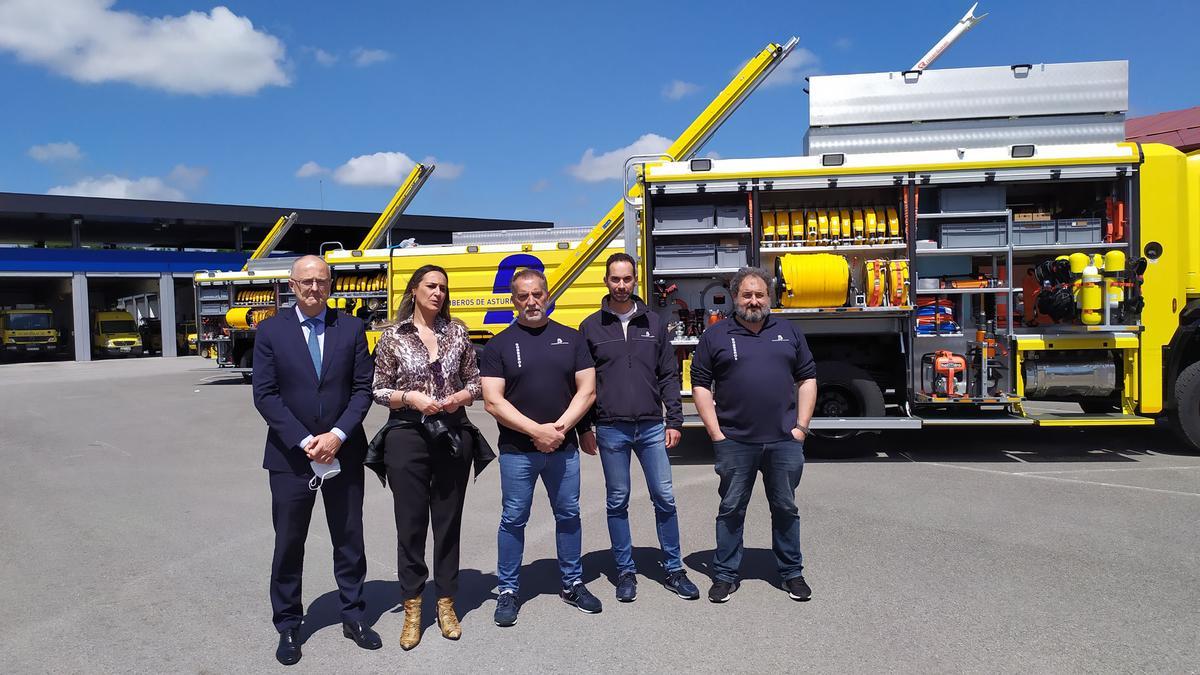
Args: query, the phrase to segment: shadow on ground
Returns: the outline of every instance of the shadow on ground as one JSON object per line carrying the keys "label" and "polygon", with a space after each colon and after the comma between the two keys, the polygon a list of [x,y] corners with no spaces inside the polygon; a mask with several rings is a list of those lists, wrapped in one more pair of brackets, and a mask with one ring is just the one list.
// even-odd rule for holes
{"label": "shadow on ground", "polygon": [[[460,621],[496,598],[497,575],[473,569],[462,569],[459,576],[459,590],[455,597],[455,605]],[[536,560],[523,565],[520,572],[520,602],[525,603],[541,595],[557,596],[561,587],[561,575],[557,560],[551,558]],[[404,614],[399,581],[373,580],[363,585],[366,608],[364,620],[368,625],[375,625],[385,613]],[[592,592],[603,600],[611,599],[616,582],[616,569],[611,551],[604,549],[587,553],[582,558],[584,581]],[[332,590],[316,598],[309,606],[302,623],[301,635],[304,640],[323,629],[341,626],[341,603],[338,591]],[[661,565],[662,555],[656,547],[634,547],[633,556],[642,579],[661,584],[665,583],[666,577]],[[422,632],[436,623],[436,589],[431,579],[423,593]],[[684,563],[698,571],[696,560],[711,561],[712,551],[691,556]],[[747,565],[757,565],[753,550],[747,548]],[[768,569],[775,569],[771,551],[764,551],[770,561]],[[602,577],[607,584],[597,583]]]}
{"label": "shadow on ground", "polygon": [[[739,571],[739,575],[742,582],[755,580],[764,581],[775,587],[779,587],[782,581],[779,575],[777,561],[773,552],[767,549],[745,547],[743,551],[743,556]],[[695,572],[697,577],[692,581],[701,581],[712,578],[712,562],[715,550],[710,549],[691,553],[684,558],[685,566]]]}
{"label": "shadow on ground", "polygon": [[[1007,462],[1052,463],[1135,462],[1149,454],[1192,455],[1197,454],[1176,438],[1164,424],[1135,427],[1042,428],[1036,427],[940,427],[911,431],[896,431],[864,436],[858,442],[862,452],[856,456],[837,458],[826,456],[812,443],[806,458],[810,463],[833,462],[877,463],[886,462],[963,462],[1000,463]],[[685,429],[681,444],[670,451],[672,463],[678,465],[711,464],[713,460],[712,445],[703,429]]]}

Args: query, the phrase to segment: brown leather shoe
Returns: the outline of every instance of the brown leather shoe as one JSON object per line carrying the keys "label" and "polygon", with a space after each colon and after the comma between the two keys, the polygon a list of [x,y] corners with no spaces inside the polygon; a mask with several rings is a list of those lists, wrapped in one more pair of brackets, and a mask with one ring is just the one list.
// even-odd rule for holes
{"label": "brown leather shoe", "polygon": [[405,651],[410,650],[419,644],[421,637],[421,618],[422,604],[421,597],[404,600],[403,605],[405,613],[404,622],[400,638],[400,645]]}
{"label": "brown leather shoe", "polygon": [[447,597],[437,599],[437,618],[443,637],[452,640],[458,640],[461,636],[462,632],[460,624],[454,608],[453,598]]}

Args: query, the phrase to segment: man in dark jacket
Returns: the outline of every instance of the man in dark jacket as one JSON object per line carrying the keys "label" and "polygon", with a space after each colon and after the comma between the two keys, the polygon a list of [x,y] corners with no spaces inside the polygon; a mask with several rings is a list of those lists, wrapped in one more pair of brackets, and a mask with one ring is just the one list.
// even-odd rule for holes
{"label": "man in dark jacket", "polygon": [[[325,306],[332,286],[329,266],[318,256],[305,256],[294,262],[289,285],[296,298],[295,304],[260,324],[256,332],[253,366],[253,395],[255,406],[268,424],[263,465],[269,472],[275,540],[270,587],[274,623],[281,636],[275,657],[286,666],[301,659],[299,630],[303,615],[301,588],[304,547],[318,488],[321,492],[334,551],[334,569],[342,601],[343,634],[365,649],[380,649],[381,639],[364,621],[363,585],[366,572],[362,517],[366,439],[362,424],[370,405],[374,366],[367,347],[364,324],[358,319]],[[319,478],[337,461],[341,473]]]}
{"label": "man in dark jacket", "polygon": [[666,451],[679,443],[682,425],[679,376],[676,359],[664,322],[635,295],[636,264],[632,256],[618,252],[607,259],[605,281],[610,294],[602,300],[601,309],[584,320],[580,327],[596,366],[597,396],[591,415],[597,428],[580,435],[584,450],[593,453],[599,448],[607,489],[607,522],[617,569],[616,599],[625,603],[636,600],[637,582],[628,517],[631,453],[638,455],[656,513],[656,523],[668,588],[684,599],[698,599],[700,590],[688,579],[682,562],[679,531],[669,458]]}

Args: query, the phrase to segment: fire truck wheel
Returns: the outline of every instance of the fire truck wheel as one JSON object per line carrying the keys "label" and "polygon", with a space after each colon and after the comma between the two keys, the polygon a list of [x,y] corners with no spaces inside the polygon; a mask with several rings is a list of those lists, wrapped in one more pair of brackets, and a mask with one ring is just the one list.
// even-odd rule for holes
{"label": "fire truck wheel", "polygon": [[[882,417],[886,413],[882,390],[866,371],[849,363],[832,361],[817,363],[818,391],[814,417]],[[878,433],[862,433],[851,430],[814,430],[805,443],[806,454],[816,457],[838,458],[859,456],[872,453],[877,449],[879,437]]]}
{"label": "fire truck wheel", "polygon": [[1176,435],[1194,451],[1200,450],[1200,361],[1190,365],[1180,372],[1175,382],[1175,407],[1170,414],[1171,425]]}

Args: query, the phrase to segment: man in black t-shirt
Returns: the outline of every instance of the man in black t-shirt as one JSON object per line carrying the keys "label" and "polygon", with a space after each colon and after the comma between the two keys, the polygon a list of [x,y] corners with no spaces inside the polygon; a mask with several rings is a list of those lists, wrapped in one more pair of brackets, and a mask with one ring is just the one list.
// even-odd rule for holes
{"label": "man in black t-shirt", "polygon": [[770,315],[770,276],[759,268],[741,268],[729,282],[735,305],[734,316],[708,327],[701,336],[692,362],[691,378],[694,403],[713,444],[720,502],[716,523],[716,547],[712,566],[714,583],[708,595],[711,602],[724,603],[739,586],[739,571],[743,550],[743,524],[757,474],[761,472],[771,516],[772,545],[783,586],[791,598],[801,601],[810,599],[811,590],[803,576],[803,562],[800,544],[800,520],[794,497],[805,467],[803,446],[814,411],[817,394],[816,366],[805,337],[796,324]]}
{"label": "man in black t-shirt", "polygon": [[546,308],[549,298],[546,277],[539,271],[525,268],[514,275],[510,286],[518,320],[489,341],[482,356],[481,371],[485,408],[499,423],[502,512],[498,533],[498,599],[494,617],[496,625],[512,626],[518,615],[517,591],[524,544],[524,531],[529,517],[536,480],[540,477],[549,496],[556,523],[556,544],[562,583],[561,599],[586,613],[600,613],[603,604],[582,584],[579,458],[576,427],[595,399],[595,369],[584,339],[579,332],[548,319]]}

